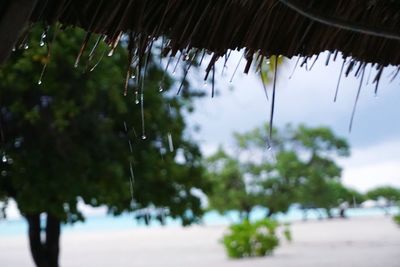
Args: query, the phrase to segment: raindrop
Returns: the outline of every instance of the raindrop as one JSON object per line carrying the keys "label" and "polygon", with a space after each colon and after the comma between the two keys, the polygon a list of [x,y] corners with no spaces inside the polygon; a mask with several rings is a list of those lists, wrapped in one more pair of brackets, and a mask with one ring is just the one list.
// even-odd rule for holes
{"label": "raindrop", "polygon": [[344,61],[343,61],[339,76],[339,77],[336,89],[334,98],[334,102],[336,102],[339,90],[339,88],[343,72],[346,61],[346,58],[344,58]]}
{"label": "raindrop", "polygon": [[3,154],[2,158],[2,162],[5,163],[7,162],[7,158],[5,154]]}
{"label": "raindrop", "polygon": [[[244,56],[244,55],[243,53],[237,65],[231,78],[229,82],[232,83],[234,77],[237,71],[242,60]],[[267,61],[267,64],[269,64],[268,62],[270,61]]]}
{"label": "raindrop", "polygon": [[38,81],[38,85],[41,85],[43,80],[43,77],[45,73],[47,67],[47,63],[45,63],[43,67]]}
{"label": "raindrop", "polygon": [[41,34],[40,43],[39,41],[39,46],[42,47],[45,45],[45,40],[47,37],[47,32],[45,31]]}
{"label": "raindrop", "polygon": [[12,50],[14,53],[16,50],[16,48],[14,46]]}
{"label": "raindrop", "polygon": [[130,139],[128,139],[129,149],[132,154],[133,152],[133,147]]}
{"label": "raindrop", "polygon": [[135,104],[139,104],[140,102],[138,96],[138,92],[136,89],[135,94]]}
{"label": "raindrop", "polygon": [[356,110],[362,87],[363,82],[364,80],[365,68],[365,64],[363,64],[361,76],[360,82],[356,97],[355,102],[353,106],[353,108],[349,125],[349,132],[353,131],[352,130],[353,123]]}
{"label": "raindrop", "polygon": [[23,48],[26,50],[30,48],[29,47],[28,43],[25,43]]}
{"label": "raindrop", "polygon": [[168,141],[170,152],[173,152],[174,150],[174,148],[172,136],[170,132],[168,132]]}
{"label": "raindrop", "polygon": [[132,162],[130,162],[130,188],[131,198],[131,202],[135,201],[134,200],[133,192],[134,176]]}
{"label": "raindrop", "polygon": [[277,55],[275,55],[274,74],[273,85],[272,100],[270,118],[269,127],[269,139],[272,140],[273,124],[274,115],[275,107],[275,102],[276,86],[276,82],[278,75],[278,59]]}
{"label": "raindrop", "polygon": [[164,90],[162,83],[160,81],[159,86],[159,92],[163,92]]}
{"label": "raindrop", "polygon": [[144,107],[144,95],[142,91],[140,98],[140,102],[141,106],[140,105],[141,113],[142,130],[142,139],[144,140],[146,139],[145,128],[145,124]]}
{"label": "raindrop", "polygon": [[130,78],[133,79],[137,78],[136,77],[135,73],[134,75],[133,73]]}
{"label": "raindrop", "polygon": [[95,52],[100,42],[103,37],[104,36],[99,36],[97,40],[91,50],[88,57],[88,61],[90,62],[93,58]]}

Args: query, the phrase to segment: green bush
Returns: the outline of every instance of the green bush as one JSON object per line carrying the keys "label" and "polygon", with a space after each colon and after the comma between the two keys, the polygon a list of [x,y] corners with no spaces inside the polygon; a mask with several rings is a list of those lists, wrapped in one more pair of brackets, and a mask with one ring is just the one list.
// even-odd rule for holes
{"label": "green bush", "polygon": [[247,257],[264,256],[272,253],[275,248],[279,245],[279,240],[275,233],[278,226],[277,222],[270,220],[263,220],[253,223],[248,221],[230,226],[229,231],[223,238],[223,243],[229,257],[232,258],[240,258]]}
{"label": "green bush", "polygon": [[285,223],[284,226],[283,234],[287,241],[290,242],[292,241],[292,235],[290,229],[290,225],[289,223]]}
{"label": "green bush", "polygon": [[400,226],[400,214],[393,217],[393,218],[396,223]]}

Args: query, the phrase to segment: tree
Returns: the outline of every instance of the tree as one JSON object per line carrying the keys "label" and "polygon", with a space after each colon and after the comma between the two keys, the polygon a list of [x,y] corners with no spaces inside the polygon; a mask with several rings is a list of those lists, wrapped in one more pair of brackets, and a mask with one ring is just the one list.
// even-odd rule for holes
{"label": "tree", "polygon": [[[266,216],[269,217],[279,212],[286,212],[292,203],[300,203],[305,207],[318,207],[325,208],[330,216],[330,209],[338,204],[338,200],[335,194],[330,193],[332,181],[339,181],[341,170],[332,157],[333,155],[346,156],[350,153],[347,142],[343,139],[335,136],[331,130],[322,127],[314,128],[309,128],[303,125],[294,128],[289,125],[281,130],[273,129],[273,139],[269,141],[269,127],[266,125],[243,134],[235,134],[235,157],[227,156],[227,152],[219,151],[210,159],[221,158],[218,154],[230,159],[231,166],[235,166],[235,176],[227,175],[225,164],[214,164],[210,173],[214,182],[219,184],[212,193],[210,198],[211,206],[215,205],[217,197],[219,210],[232,209],[232,203],[240,202],[240,196],[247,196],[243,199],[248,199],[250,191],[252,201],[246,201],[251,208],[257,205],[265,206],[268,210]],[[240,181],[238,188],[242,193],[229,200],[226,191],[234,176],[236,181]],[[243,207],[235,206],[242,212]],[[215,166],[219,166],[219,172],[215,170]],[[246,194],[243,193],[244,187]],[[270,152],[268,147],[272,148]]]}
{"label": "tree", "polygon": [[332,192],[332,181],[340,182],[341,169],[336,163],[332,156],[345,157],[349,155],[349,147],[345,139],[335,136],[333,132],[329,129],[324,127],[310,128],[301,125],[293,135],[294,146],[299,154],[303,155],[304,173],[302,173],[301,182],[299,202],[304,207],[324,208],[328,217],[332,217],[330,209],[338,205],[338,200]]}
{"label": "tree", "polygon": [[388,186],[382,186],[369,190],[366,194],[367,198],[370,199],[377,201],[383,200],[384,201],[383,205],[381,205],[382,210],[383,208],[388,216],[389,212],[388,208],[397,204],[400,203],[400,189],[394,187]]}
{"label": "tree", "polygon": [[250,185],[245,182],[244,178],[246,170],[244,165],[241,164],[239,160],[234,158],[229,155],[220,147],[218,151],[207,159],[208,171],[208,176],[212,185],[211,190],[208,196],[209,198],[210,208],[219,211],[220,213],[224,213],[228,211],[239,211],[241,220],[249,219],[250,214],[254,207],[259,203],[258,194],[250,190]]}
{"label": "tree", "polygon": [[[202,212],[200,199],[193,189],[207,190],[207,184],[204,179],[200,150],[185,131],[186,124],[183,115],[193,96],[188,89],[190,85],[185,82],[183,94],[179,99],[171,97],[167,92],[159,93],[159,82],[164,75],[151,56],[147,67],[143,113],[145,120],[141,119],[141,105],[135,105],[134,90],[130,87],[127,97],[122,96],[128,59],[124,49],[118,48],[112,57],[105,57],[95,70],[89,71],[108,49],[100,44],[91,60],[83,60],[91,57],[88,50],[82,56],[78,68],[73,68],[84,34],[76,29],[69,29],[64,32],[58,32],[50,46],[51,58],[49,62],[46,49],[37,42],[30,41],[28,50],[17,50],[6,65],[0,70],[0,92],[1,154],[0,200],[14,199],[29,225],[29,238],[31,251],[36,267],[58,267],[60,223],[72,223],[85,218],[77,208],[79,199],[92,206],[106,205],[111,214],[116,215],[149,207],[168,209],[168,215],[180,219],[184,225],[198,221]],[[41,241],[41,214],[46,214],[45,241]],[[166,74],[164,92],[170,89],[173,82]],[[48,63],[42,80],[40,76],[43,66]],[[47,39],[53,39],[54,33],[49,31]],[[33,36],[40,37],[41,32],[34,31]],[[173,142],[173,148],[168,149],[168,142]],[[94,45],[94,40],[90,40],[88,46]],[[142,122],[146,128],[142,133]]]}

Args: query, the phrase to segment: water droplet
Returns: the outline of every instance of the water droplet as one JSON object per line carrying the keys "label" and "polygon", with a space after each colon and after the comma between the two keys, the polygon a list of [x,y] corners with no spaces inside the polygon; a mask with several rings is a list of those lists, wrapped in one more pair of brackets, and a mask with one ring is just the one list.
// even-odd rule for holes
{"label": "water droplet", "polygon": [[2,162],[5,163],[7,162],[7,158],[5,154],[3,154],[2,158]]}
{"label": "water droplet", "polygon": [[135,104],[139,104],[140,102],[137,98],[135,101]]}
{"label": "water droplet", "polygon": [[173,140],[172,137],[171,133],[169,132],[167,136],[168,137],[168,141],[170,152],[173,152],[174,150]]}
{"label": "water droplet", "polygon": [[29,49],[29,46],[27,42],[26,44],[25,42],[24,47],[25,50]]}
{"label": "water droplet", "polygon": [[113,48],[112,50],[110,50],[109,54],[108,52],[108,57],[109,57],[113,56],[114,50]]}
{"label": "water droplet", "polygon": [[132,74],[130,78],[133,79],[137,78],[136,77],[136,75]]}
{"label": "water droplet", "polygon": [[1,170],[1,174],[3,177],[7,176],[7,171],[3,170],[2,172]]}
{"label": "water droplet", "polygon": [[186,53],[185,59],[187,62],[190,58],[188,54],[187,55]]}
{"label": "water droplet", "polygon": [[42,40],[40,40],[39,46],[42,47],[45,45],[44,41]]}
{"label": "water droplet", "polygon": [[142,135],[142,140],[145,140],[147,138],[146,135]]}
{"label": "water droplet", "polygon": [[41,85],[42,83],[42,81],[40,79],[38,82],[38,85]]}
{"label": "water droplet", "polygon": [[16,50],[16,48],[14,46],[12,50],[14,53]]}
{"label": "water droplet", "polygon": [[123,95],[126,96],[127,96],[127,91],[124,91]]}
{"label": "water droplet", "polygon": [[208,83],[207,85],[207,81],[204,81],[204,82],[203,86],[206,87],[207,87]]}
{"label": "water droplet", "polygon": [[164,90],[162,83],[160,81],[159,86],[159,92],[163,92]]}

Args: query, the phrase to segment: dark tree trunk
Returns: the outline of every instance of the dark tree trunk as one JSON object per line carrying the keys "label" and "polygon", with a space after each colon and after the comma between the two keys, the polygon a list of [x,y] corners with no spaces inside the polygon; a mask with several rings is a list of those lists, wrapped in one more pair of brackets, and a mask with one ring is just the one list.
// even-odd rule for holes
{"label": "dark tree trunk", "polygon": [[328,219],[332,219],[333,217],[333,216],[330,209],[328,208],[324,209],[326,210],[327,217]]}
{"label": "dark tree trunk", "polygon": [[35,264],[38,267],[59,267],[58,261],[59,253],[59,245],[61,229],[61,224],[59,219],[52,215],[47,213],[46,226],[44,233],[45,233],[45,237],[42,241],[41,235],[42,231],[40,219],[40,214],[32,214],[26,215],[29,227],[29,240],[31,253]]}
{"label": "dark tree trunk", "polygon": [[58,267],[59,249],[60,233],[61,227],[60,220],[50,214],[47,215],[46,236],[46,250],[47,258],[49,265],[49,267]]}
{"label": "dark tree trunk", "polygon": [[271,209],[268,209],[268,211],[266,215],[266,218],[268,219],[272,218],[271,217],[274,213],[275,212]]}
{"label": "dark tree trunk", "polygon": [[26,218],[28,222],[28,227],[29,227],[28,231],[30,248],[32,256],[36,266],[41,266],[43,265],[42,261],[44,257],[43,252],[44,252],[42,243],[41,238],[40,214],[30,214],[32,215],[27,215]]}

